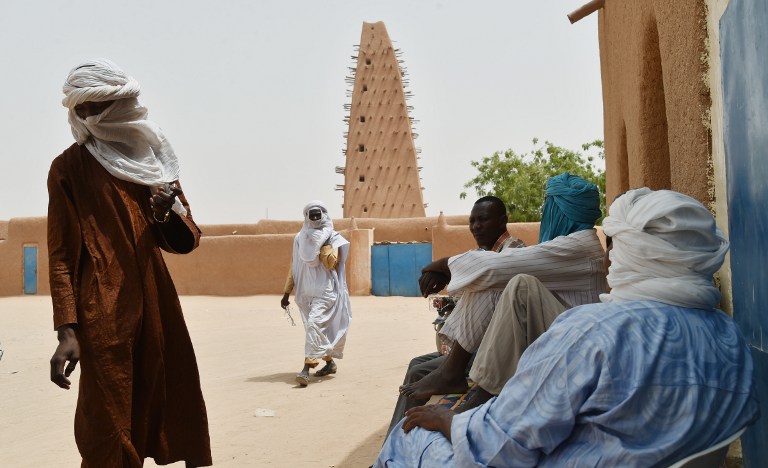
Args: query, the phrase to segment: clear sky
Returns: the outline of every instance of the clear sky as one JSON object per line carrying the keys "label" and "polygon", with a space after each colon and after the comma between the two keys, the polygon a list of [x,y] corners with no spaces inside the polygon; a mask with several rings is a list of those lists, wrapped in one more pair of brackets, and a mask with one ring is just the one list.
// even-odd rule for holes
{"label": "clear sky", "polygon": [[587,0],[380,0],[274,0],[168,0],[94,1],[29,0],[0,2],[0,137],[0,220],[47,214],[46,177],[51,160],[74,142],[61,101],[63,81],[73,65],[94,57],[111,58],[142,84],[141,100],[172,143],[180,160],[182,182],[197,223],[252,223],[262,219],[300,219],[302,206],[312,198],[326,201],[332,217],[341,217],[342,193],[334,188],[344,180],[333,168],[344,165],[346,77],[361,34],[362,22],[383,21],[396,48],[400,48],[410,79],[417,146],[422,149],[420,164],[428,215],[468,213],[475,196],[470,190],[468,200],[458,199],[464,183],[475,175],[469,163],[500,150],[530,151],[533,136],[576,150],[582,143],[603,137],[602,103],[596,14],[571,26],[565,15]]}

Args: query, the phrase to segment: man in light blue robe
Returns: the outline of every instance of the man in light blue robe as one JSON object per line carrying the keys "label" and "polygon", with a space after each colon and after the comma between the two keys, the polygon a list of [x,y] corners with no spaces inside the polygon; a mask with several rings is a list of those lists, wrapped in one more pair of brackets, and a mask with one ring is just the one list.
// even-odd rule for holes
{"label": "man in light blue robe", "polygon": [[721,298],[711,279],[723,262],[728,245],[708,210],[692,198],[675,192],[637,189],[615,200],[603,225],[613,244],[608,280],[612,292],[601,296],[602,303],[579,306],[561,314],[547,331],[523,353],[516,372],[497,397],[478,407],[457,415],[437,405],[409,409],[405,420],[392,430],[374,467],[566,466],[666,466],[727,438],[759,417],[759,408],[753,388],[753,363],[744,339],[733,320],[715,308]]}

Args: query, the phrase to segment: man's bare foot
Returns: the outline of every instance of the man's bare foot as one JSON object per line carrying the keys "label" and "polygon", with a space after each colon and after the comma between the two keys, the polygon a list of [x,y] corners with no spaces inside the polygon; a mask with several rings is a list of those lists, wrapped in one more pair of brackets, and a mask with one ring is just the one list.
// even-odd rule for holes
{"label": "man's bare foot", "polygon": [[454,374],[448,372],[444,372],[442,368],[438,368],[427,375],[418,381],[401,386],[399,390],[401,395],[405,396],[412,399],[429,399],[432,395],[452,393],[463,393],[467,391],[468,387],[466,378],[463,373]]}

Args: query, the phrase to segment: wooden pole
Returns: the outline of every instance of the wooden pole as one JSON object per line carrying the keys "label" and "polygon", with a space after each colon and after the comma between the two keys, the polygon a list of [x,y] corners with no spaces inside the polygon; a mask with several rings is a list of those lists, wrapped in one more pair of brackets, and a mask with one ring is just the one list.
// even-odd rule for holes
{"label": "wooden pole", "polygon": [[571,24],[572,24],[591,14],[599,9],[603,8],[606,0],[591,0],[591,1],[570,13],[567,16]]}

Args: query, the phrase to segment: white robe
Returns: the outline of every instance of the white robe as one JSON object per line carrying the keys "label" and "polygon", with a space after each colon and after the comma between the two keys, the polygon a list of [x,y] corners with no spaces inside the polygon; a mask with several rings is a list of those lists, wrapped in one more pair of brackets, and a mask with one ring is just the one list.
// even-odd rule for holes
{"label": "white robe", "polygon": [[334,358],[342,358],[347,333],[351,318],[351,310],[346,278],[345,264],[348,254],[349,242],[336,232],[332,232],[331,245],[339,250],[338,265],[329,272],[320,261],[304,262],[299,255],[299,232],[294,241],[292,271],[295,284],[295,302],[300,310],[306,333],[305,358],[321,358],[327,356]]}

